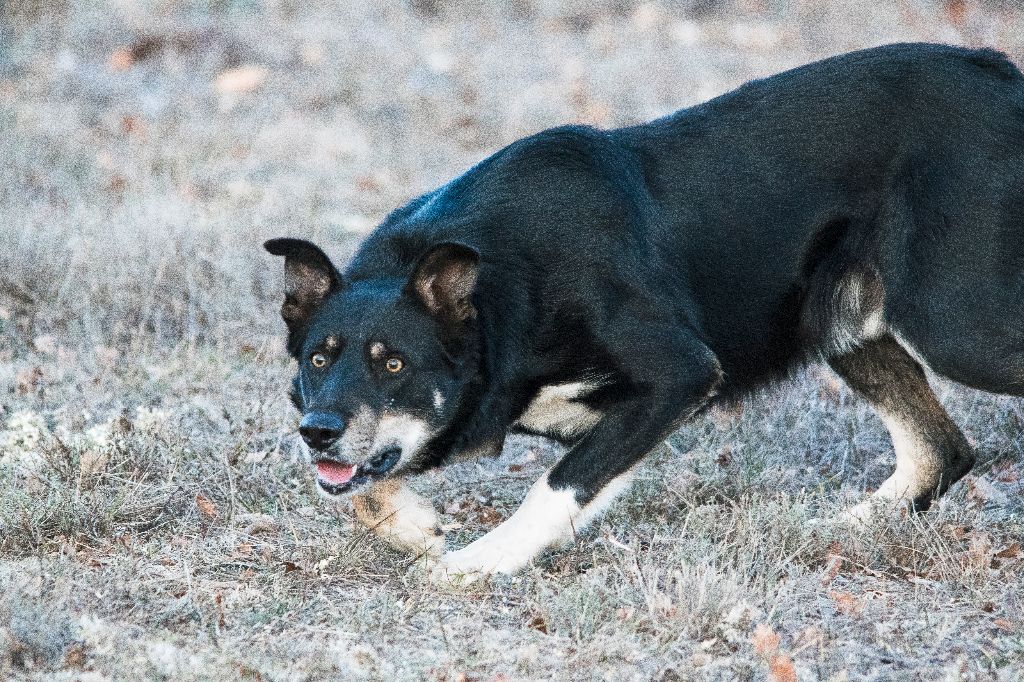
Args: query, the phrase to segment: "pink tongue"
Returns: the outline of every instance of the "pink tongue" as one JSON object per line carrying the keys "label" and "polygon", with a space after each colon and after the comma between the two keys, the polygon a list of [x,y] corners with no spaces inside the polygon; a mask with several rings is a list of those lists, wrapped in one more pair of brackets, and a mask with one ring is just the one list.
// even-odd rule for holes
{"label": "pink tongue", "polygon": [[348,482],[352,477],[354,473],[355,467],[351,465],[344,465],[336,462],[326,461],[319,461],[316,466],[319,477],[331,484],[342,484]]}

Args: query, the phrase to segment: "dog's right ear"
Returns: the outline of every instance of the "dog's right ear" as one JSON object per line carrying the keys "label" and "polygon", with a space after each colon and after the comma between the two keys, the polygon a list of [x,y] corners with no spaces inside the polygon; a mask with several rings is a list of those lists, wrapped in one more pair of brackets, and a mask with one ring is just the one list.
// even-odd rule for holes
{"label": "dog's right ear", "polygon": [[292,335],[303,328],[316,308],[332,293],[342,288],[342,277],[325,253],[312,243],[304,240],[288,238],[278,238],[266,241],[264,247],[270,254],[285,257],[285,300],[280,312]]}

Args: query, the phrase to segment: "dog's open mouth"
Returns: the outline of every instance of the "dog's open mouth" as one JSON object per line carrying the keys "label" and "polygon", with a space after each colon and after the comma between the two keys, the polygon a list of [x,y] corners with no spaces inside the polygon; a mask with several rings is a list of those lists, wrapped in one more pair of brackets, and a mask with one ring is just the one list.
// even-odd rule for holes
{"label": "dog's open mouth", "polygon": [[346,484],[353,478],[356,470],[356,466],[328,460],[322,460],[316,463],[317,474],[319,479],[331,485],[337,486]]}
{"label": "dog's open mouth", "polygon": [[317,482],[321,489],[333,496],[344,495],[364,485],[373,479],[381,477],[388,473],[398,462],[402,453],[399,448],[389,448],[378,453],[365,462],[358,465],[332,459],[322,458],[314,461],[317,473]]}

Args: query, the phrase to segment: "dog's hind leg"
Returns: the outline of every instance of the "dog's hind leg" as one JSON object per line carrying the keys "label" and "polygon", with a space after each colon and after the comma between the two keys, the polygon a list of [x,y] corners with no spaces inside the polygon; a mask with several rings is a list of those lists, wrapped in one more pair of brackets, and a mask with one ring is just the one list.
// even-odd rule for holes
{"label": "dog's hind leg", "polygon": [[964,436],[939,402],[928,384],[924,370],[893,337],[887,336],[867,342],[848,353],[830,359],[829,364],[847,383],[870,403],[888,429],[896,455],[895,471],[867,500],[848,511],[847,516],[854,520],[863,520],[875,506],[908,507],[920,511],[927,509],[932,501],[968,472],[974,463],[972,450]]}
{"label": "dog's hind leg", "polygon": [[440,528],[436,512],[428,501],[410,489],[402,479],[386,479],[375,484],[365,493],[353,496],[352,500],[357,519],[384,540],[395,547],[421,555],[438,556],[443,552],[444,536]]}

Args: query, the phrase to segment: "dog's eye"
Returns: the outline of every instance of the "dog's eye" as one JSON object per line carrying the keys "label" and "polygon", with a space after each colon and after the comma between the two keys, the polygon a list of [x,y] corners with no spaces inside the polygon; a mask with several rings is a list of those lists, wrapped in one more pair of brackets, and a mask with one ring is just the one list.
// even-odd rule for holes
{"label": "dog's eye", "polygon": [[385,366],[388,372],[394,373],[398,373],[403,369],[404,365],[403,361],[399,358],[395,357],[391,357],[386,361]]}
{"label": "dog's eye", "polygon": [[314,353],[310,358],[311,364],[316,368],[323,368],[327,363],[327,358],[323,354],[319,353]]}

